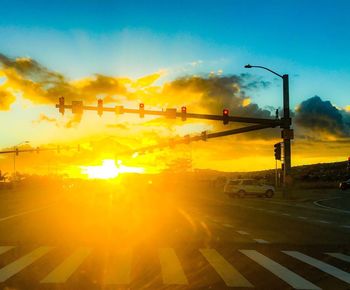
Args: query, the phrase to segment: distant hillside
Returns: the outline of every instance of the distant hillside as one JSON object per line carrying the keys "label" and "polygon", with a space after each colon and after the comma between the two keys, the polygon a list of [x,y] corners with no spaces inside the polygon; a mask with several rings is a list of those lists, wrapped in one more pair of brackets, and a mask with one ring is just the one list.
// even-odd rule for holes
{"label": "distant hillside", "polygon": [[[296,183],[327,182],[335,183],[341,180],[349,178],[349,174],[347,171],[347,163],[345,160],[344,162],[322,163],[307,165],[298,166],[292,167],[291,175]],[[273,169],[259,171],[245,172],[223,172],[207,169],[202,170],[200,169],[195,169],[195,172],[212,179],[219,178],[227,177],[236,178],[245,178],[264,179],[273,185],[275,178],[275,170]]]}

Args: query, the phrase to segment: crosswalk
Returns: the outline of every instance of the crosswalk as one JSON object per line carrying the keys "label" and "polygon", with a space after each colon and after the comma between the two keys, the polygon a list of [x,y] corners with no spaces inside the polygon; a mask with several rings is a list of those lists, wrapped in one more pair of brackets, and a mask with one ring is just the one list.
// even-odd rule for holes
{"label": "crosswalk", "polygon": [[[191,286],[191,272],[197,271],[196,267],[206,267],[206,271],[213,271],[223,285],[227,287],[252,288],[257,287],[250,274],[242,271],[242,264],[250,265],[259,271],[266,279],[273,276],[280,283],[284,283],[286,289],[307,289],[314,290],[323,288],[319,284],[319,279],[314,277],[308,278],[306,273],[301,270],[304,268],[312,268],[325,274],[343,284],[348,290],[350,286],[350,274],[348,270],[350,266],[350,256],[344,253],[336,252],[321,252],[316,255],[306,254],[301,251],[281,250],[276,250],[274,255],[255,249],[239,249],[231,251],[227,258],[219,249],[211,248],[199,248],[192,251],[192,255],[198,255],[206,264],[193,264],[190,269],[184,266],[188,261],[173,248],[159,248],[154,251],[159,265],[159,275],[164,285]],[[94,249],[87,247],[79,247],[70,252],[56,264],[49,263],[45,264],[45,258],[56,249],[55,247],[41,246],[30,250],[22,254],[9,255],[17,249],[13,246],[0,246],[0,285],[12,279],[19,278],[22,271],[30,271],[30,267],[35,267],[38,273],[38,262],[42,267],[37,283],[48,286],[58,284],[69,283],[71,277],[85,265],[86,261],[94,255]],[[103,273],[103,278],[101,282],[105,285],[128,285],[133,283],[133,261],[141,256],[130,248],[122,248],[110,255]],[[346,267],[339,267],[337,262],[346,264]],[[291,260],[294,264],[292,267],[287,261]],[[279,254],[280,258],[276,260],[275,255]],[[301,266],[295,268],[296,263]]]}

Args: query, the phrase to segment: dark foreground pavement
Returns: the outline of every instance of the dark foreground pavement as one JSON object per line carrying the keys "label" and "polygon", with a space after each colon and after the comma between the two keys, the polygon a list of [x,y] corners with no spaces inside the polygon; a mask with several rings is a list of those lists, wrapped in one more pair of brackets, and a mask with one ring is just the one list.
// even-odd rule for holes
{"label": "dark foreground pavement", "polygon": [[350,289],[350,214],[337,212],[308,203],[275,199],[259,199],[255,198],[231,199],[215,191],[187,189],[180,193],[154,191],[143,195],[134,193],[120,195],[116,192],[107,194],[80,192],[62,195],[58,198],[49,200],[43,197],[35,203],[22,202],[20,196],[6,197],[1,204],[0,223],[0,289],[230,289],[243,289],[247,288],[268,289]]}

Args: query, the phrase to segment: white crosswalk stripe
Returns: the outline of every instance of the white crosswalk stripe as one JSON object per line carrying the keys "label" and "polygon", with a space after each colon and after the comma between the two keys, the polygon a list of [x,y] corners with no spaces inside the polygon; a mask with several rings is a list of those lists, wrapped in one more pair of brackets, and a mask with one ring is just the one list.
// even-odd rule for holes
{"label": "white crosswalk stripe", "polygon": [[216,271],[219,275],[224,281],[227,286],[232,287],[253,287],[253,285],[241,274],[228,262],[214,249],[200,249],[200,251],[209,263]]}
{"label": "white crosswalk stripe", "polygon": [[258,243],[263,244],[269,244],[269,242],[263,239],[252,239]]}
{"label": "white crosswalk stripe", "polygon": [[0,255],[7,252],[15,247],[13,246],[0,246]]}
{"label": "white crosswalk stripe", "polygon": [[41,283],[63,283],[67,281],[68,279],[77,269],[87,257],[90,254],[91,250],[90,248],[80,248],[77,250],[65,260],[42,280]]}
{"label": "white crosswalk stripe", "polygon": [[162,271],[162,275],[164,284],[181,285],[187,285],[188,283],[187,279],[183,270],[180,262],[175,252],[172,248],[161,248],[163,249],[159,249],[159,257]]}
{"label": "white crosswalk stripe", "polygon": [[293,257],[316,268],[345,282],[350,284],[350,273],[344,271],[324,262],[309,256],[297,251],[281,251],[288,255]]}
{"label": "white crosswalk stripe", "polygon": [[325,253],[328,255],[336,258],[343,261],[348,262],[350,263],[350,256],[340,253]]}
{"label": "white crosswalk stripe", "polygon": [[36,261],[49,252],[52,248],[53,247],[39,247],[31,252],[0,269],[0,282],[4,282],[4,281],[18,273],[24,269],[28,266]]}
{"label": "white crosswalk stripe", "polygon": [[[132,283],[131,275],[133,263],[133,252],[131,248],[121,248],[110,253],[104,267],[101,283],[106,286],[111,285],[127,285]],[[284,262],[280,264],[268,257],[255,250],[242,249],[238,251],[247,257],[252,261],[263,267],[262,271],[268,271],[295,289],[320,289],[319,287],[298,274],[287,268],[289,265]],[[215,249],[211,248],[197,249],[198,255],[202,255],[210,266],[212,270],[217,274],[228,287],[257,287],[260,285],[254,285],[245,278],[245,273],[241,273],[235,268],[234,261],[231,263]],[[91,248],[84,247],[78,248],[53,269],[48,273],[44,268],[41,283],[67,283],[69,279],[82,265],[92,252]],[[186,260],[181,262],[173,248],[159,248],[158,255],[160,266],[160,272],[164,285],[188,285],[189,281],[186,275],[192,273],[185,273],[182,263],[186,263]],[[35,249],[23,256],[16,259],[0,269],[0,282],[4,282],[16,275],[30,266],[50,252],[54,248],[44,246]],[[324,262],[297,251],[280,251],[285,254],[314,267],[321,271],[345,282],[350,284],[350,273],[342,270]],[[350,256],[341,253],[333,252],[326,252],[324,254],[346,262],[350,262]],[[16,248],[12,246],[0,246],[0,254],[8,252]]]}
{"label": "white crosswalk stripe", "polygon": [[321,289],[305,279],[287,268],[281,265],[269,258],[254,250],[238,250],[242,253],[278,277],[284,281],[295,289]]}

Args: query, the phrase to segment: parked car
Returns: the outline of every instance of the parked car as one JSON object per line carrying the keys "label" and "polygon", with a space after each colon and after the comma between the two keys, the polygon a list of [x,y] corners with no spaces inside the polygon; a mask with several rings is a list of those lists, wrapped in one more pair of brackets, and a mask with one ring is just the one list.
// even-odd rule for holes
{"label": "parked car", "polygon": [[272,198],[275,192],[275,188],[272,186],[267,185],[263,184],[257,180],[253,179],[228,179],[224,187],[224,193],[231,197],[239,196],[237,197],[243,197],[247,195],[255,195],[261,197],[265,197]]}
{"label": "parked car", "polygon": [[345,190],[350,189],[350,179],[347,180],[342,182],[340,182],[339,187],[341,190]]}

